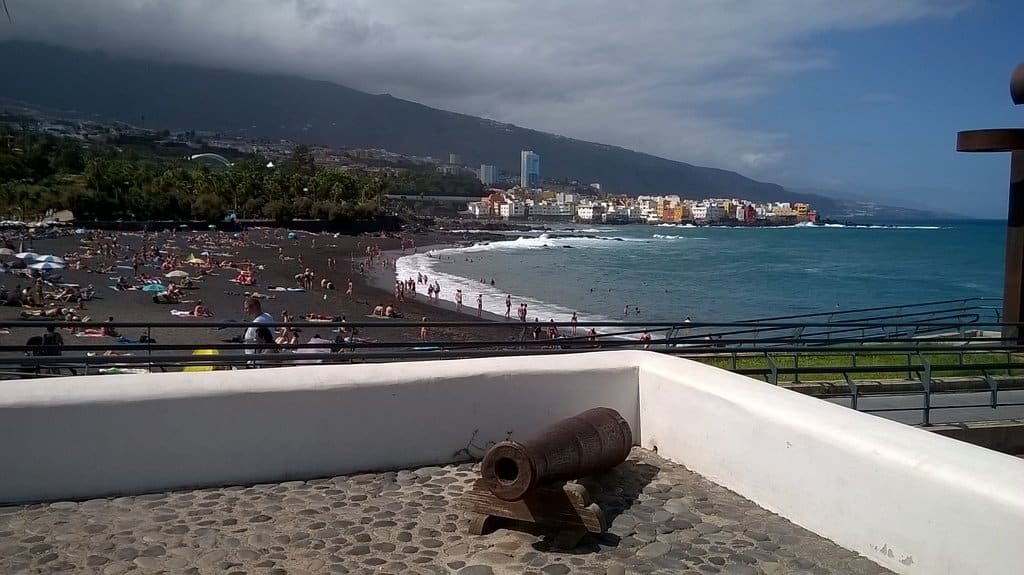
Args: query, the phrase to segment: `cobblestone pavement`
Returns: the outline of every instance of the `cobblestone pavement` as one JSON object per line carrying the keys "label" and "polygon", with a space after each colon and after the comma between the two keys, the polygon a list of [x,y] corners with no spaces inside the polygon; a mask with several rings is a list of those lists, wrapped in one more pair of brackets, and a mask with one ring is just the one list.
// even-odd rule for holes
{"label": "cobblestone pavement", "polygon": [[477,477],[475,465],[468,464],[245,487],[232,487],[15,507],[0,507],[0,573],[47,573],[65,571],[114,575],[125,573],[456,573],[460,574],[675,573],[781,574],[888,573],[875,564],[754,505],[743,498],[649,452],[635,449],[628,462],[595,479],[602,489],[593,498],[605,508],[611,523],[608,534],[590,535],[571,553],[550,550],[551,533],[501,529],[488,536],[467,536],[467,521],[455,505],[459,496]]}

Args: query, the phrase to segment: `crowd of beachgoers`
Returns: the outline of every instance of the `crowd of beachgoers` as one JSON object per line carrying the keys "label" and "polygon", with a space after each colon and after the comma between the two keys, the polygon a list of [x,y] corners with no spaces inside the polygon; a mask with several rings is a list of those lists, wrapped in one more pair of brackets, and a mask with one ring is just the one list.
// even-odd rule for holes
{"label": "crowd of beachgoers", "polygon": [[[300,343],[321,343],[332,350],[344,349],[346,344],[382,341],[411,343],[480,340],[510,341],[520,338],[527,330],[493,326],[469,310],[447,308],[436,294],[443,288],[434,281],[417,297],[417,286],[426,284],[425,276],[395,282],[394,292],[379,289],[380,277],[394,277],[395,259],[416,249],[416,243],[445,241],[437,238],[390,234],[352,236],[289,231],[282,229],[256,229],[243,232],[189,231],[133,232],[94,231],[39,238],[9,234],[1,239],[7,245],[0,253],[0,322],[16,320],[68,321],[56,329],[5,326],[1,341],[9,345],[40,345],[40,353],[53,353],[54,345],[71,346],[80,338],[91,338],[88,344],[154,342],[192,344],[237,341],[259,344],[259,351]],[[258,323],[332,322],[322,330],[284,326],[252,330],[245,324],[258,319]],[[118,329],[117,322],[181,322],[182,328]],[[237,331],[200,327],[203,322],[239,322]],[[468,327],[428,327],[429,322],[465,322],[480,319],[479,324]],[[372,321],[381,324],[354,330],[337,323]],[[389,327],[390,319],[419,322],[417,327]],[[248,313],[251,301],[259,302],[260,314]],[[115,344],[107,354],[118,354]]]}

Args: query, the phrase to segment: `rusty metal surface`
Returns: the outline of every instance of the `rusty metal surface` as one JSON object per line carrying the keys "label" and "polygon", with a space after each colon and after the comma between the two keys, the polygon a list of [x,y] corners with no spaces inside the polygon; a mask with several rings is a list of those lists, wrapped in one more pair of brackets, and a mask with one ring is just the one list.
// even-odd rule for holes
{"label": "rusty metal surface", "polygon": [[633,444],[632,431],[622,416],[613,409],[601,407],[592,409],[558,422],[546,429],[535,438],[524,442],[506,441],[496,444],[486,453],[481,466],[482,481],[494,495],[506,501],[517,501],[536,486],[544,483],[581,478],[614,467],[625,460]]}
{"label": "rusty metal surface", "polygon": [[957,134],[956,150],[960,152],[1009,152],[1017,150],[1024,150],[1024,128],[1009,128],[1005,129],[995,129],[962,131]]}

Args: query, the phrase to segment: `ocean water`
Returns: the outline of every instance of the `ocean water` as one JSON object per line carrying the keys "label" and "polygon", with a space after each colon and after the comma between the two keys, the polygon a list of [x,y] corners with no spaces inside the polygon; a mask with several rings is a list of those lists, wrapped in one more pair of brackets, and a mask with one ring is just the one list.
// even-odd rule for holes
{"label": "ocean water", "polygon": [[673,225],[589,226],[552,225],[550,231],[510,232],[506,241],[472,242],[474,229],[463,231],[470,245],[435,249],[398,259],[395,275],[403,280],[421,273],[441,284],[441,298],[453,302],[455,289],[464,290],[464,304],[475,309],[477,294],[483,294],[484,310],[504,315],[506,293],[513,298],[513,319],[519,302],[528,303],[530,319],[566,321],[574,311],[587,320],[623,319],[623,307],[632,309],[629,318],[665,321],[727,321],[972,297],[1001,297],[1006,224],[986,221],[842,226],[800,226],[769,228],[702,228]]}

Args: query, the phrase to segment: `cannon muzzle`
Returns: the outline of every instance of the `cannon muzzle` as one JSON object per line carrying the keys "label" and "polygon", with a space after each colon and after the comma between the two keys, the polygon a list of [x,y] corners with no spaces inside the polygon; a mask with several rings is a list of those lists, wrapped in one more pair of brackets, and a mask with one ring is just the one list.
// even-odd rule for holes
{"label": "cannon muzzle", "polygon": [[534,439],[522,442],[506,441],[496,444],[485,454],[481,467],[481,473],[484,484],[497,497],[506,501],[517,501],[536,486],[544,483],[577,479],[611,468],[623,462],[629,453],[633,443],[632,433],[628,423],[616,410],[600,407],[563,420],[546,429]]}

